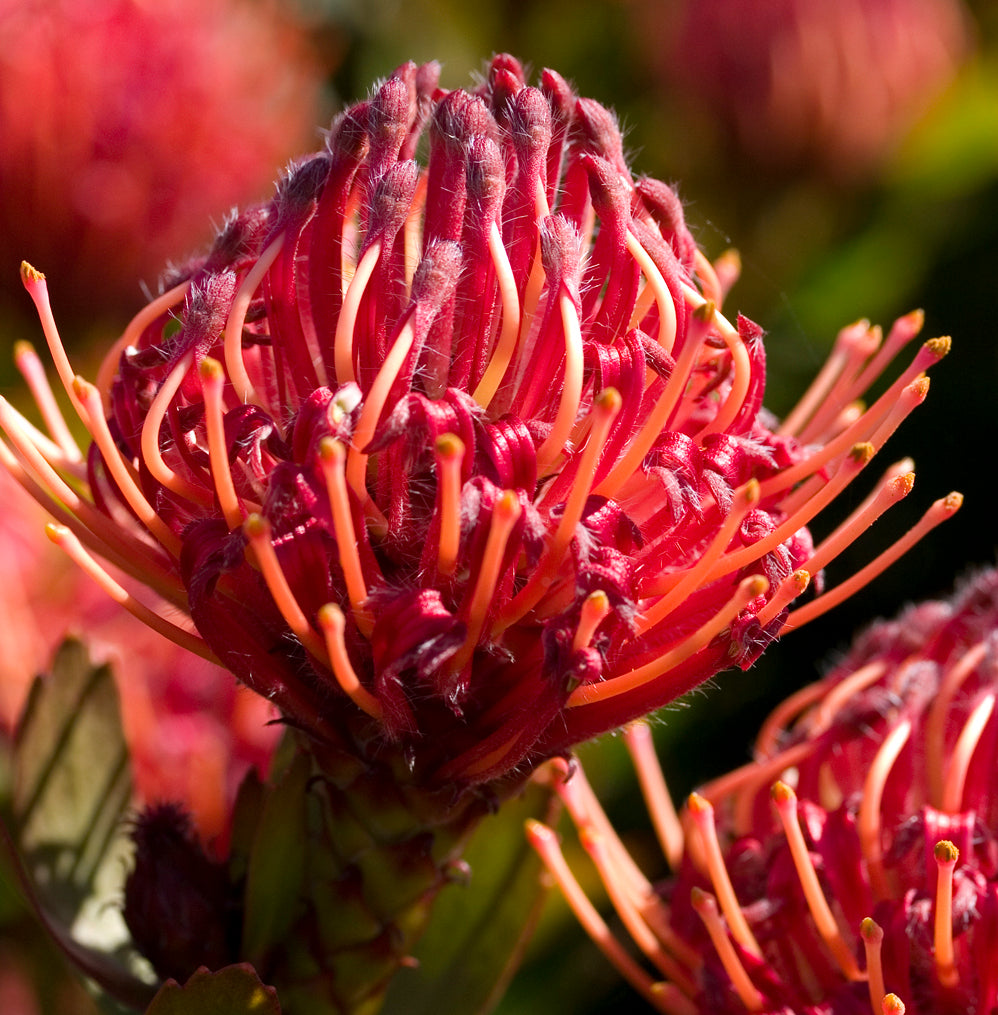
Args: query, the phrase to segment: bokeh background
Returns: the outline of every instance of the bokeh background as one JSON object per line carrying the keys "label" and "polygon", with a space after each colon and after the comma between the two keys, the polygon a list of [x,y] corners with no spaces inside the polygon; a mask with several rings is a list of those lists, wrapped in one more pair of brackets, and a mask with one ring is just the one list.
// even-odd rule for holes
{"label": "bokeh background", "polygon": [[[460,87],[497,51],[511,51],[536,70],[554,66],[583,93],[613,107],[622,122],[633,169],[676,183],[696,237],[711,258],[736,246],[744,272],[727,305],[760,323],[768,334],[768,406],[785,413],[821,365],[839,327],[862,317],[885,325],[915,306],[926,310],[925,336],[952,334],[954,351],[934,372],[928,402],[894,437],[883,461],[911,454],[918,476],[914,493],[832,567],[832,583],[857,569],[916,520],[931,501],[956,488],[967,495],[962,511],[867,591],[773,647],[749,673],[732,672],[660,716],[655,728],[666,773],[679,800],[700,782],[746,760],[756,726],[777,700],[822,673],[859,627],[917,598],[945,594],[959,574],[996,559],[995,450],[998,446],[998,346],[992,317],[998,278],[998,6],[988,0],[844,0],[828,5],[791,0],[565,0],[468,3],[457,0],[162,0],[0,0],[0,196],[0,389],[19,398],[10,350],[17,339],[41,340],[17,273],[21,257],[47,272],[64,337],[82,364],[138,309],[165,264],[201,247],[233,204],[265,196],[284,162],[321,144],[320,129],[342,103],[365,96],[370,84],[406,60],[440,60],[444,86]],[[642,1010],[553,899],[519,975],[498,1010],[503,1015]],[[74,981],[42,974],[52,963],[9,887],[0,900],[0,1010],[16,1015],[94,1011]],[[584,750],[587,768],[632,847],[652,873],[664,873],[619,745],[610,737]]]}

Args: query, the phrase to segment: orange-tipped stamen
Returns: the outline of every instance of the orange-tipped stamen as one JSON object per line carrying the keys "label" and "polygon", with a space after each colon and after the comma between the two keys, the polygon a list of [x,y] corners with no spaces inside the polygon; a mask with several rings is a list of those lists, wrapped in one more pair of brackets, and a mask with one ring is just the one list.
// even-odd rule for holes
{"label": "orange-tipped stamen", "polygon": [[459,552],[461,531],[460,526],[461,473],[465,450],[464,442],[455,434],[445,433],[438,438],[435,445],[435,457],[438,471],[439,509],[440,527],[437,570],[444,577],[454,575]]}
{"label": "orange-tipped stamen", "polygon": [[282,231],[267,247],[244,279],[235,297],[224,331],[223,345],[226,371],[240,401],[249,403],[258,401],[255,389],[246,371],[242,352],[243,328],[248,309],[258,287],[283,248],[286,232]]}
{"label": "orange-tipped stamen", "polygon": [[365,251],[347,288],[337,322],[334,340],[334,369],[337,382],[341,385],[356,380],[353,362],[353,341],[360,305],[381,254],[382,246],[381,241],[375,241]]}
{"label": "orange-tipped stamen", "polygon": [[872,495],[818,545],[803,566],[814,575],[825,567],[848,547],[882,515],[891,507],[905,498],[913,488],[916,474],[910,472],[902,476],[893,476],[877,485]]}
{"label": "orange-tipped stamen", "polygon": [[593,828],[584,826],[579,831],[579,838],[599,873],[611,902],[632,939],[660,974],[678,985],[685,994],[693,997],[697,991],[696,985],[689,975],[672,956],[668,954],[642,917],[629,893],[623,889],[616,873],[613,855],[602,835]]}
{"label": "orange-tipped stamen", "polygon": [[695,294],[701,299],[705,299],[719,306],[724,294],[713,265],[702,251],[698,247],[694,252],[694,271],[700,281],[700,293]]}
{"label": "orange-tipped stamen", "polygon": [[723,965],[731,980],[734,988],[745,1008],[750,1011],[761,1011],[764,1006],[764,997],[751,981],[730,939],[719,914],[716,901],[710,893],[696,887],[691,890],[691,904],[701,918]]}
{"label": "orange-tipped stamen", "polygon": [[467,635],[463,645],[450,663],[455,673],[469,662],[482,632],[496,588],[509,539],[522,512],[522,507],[515,491],[505,489],[495,500],[488,535],[480,566],[466,611]]}
{"label": "orange-tipped stamen", "polygon": [[601,918],[567,865],[553,830],[532,818],[525,823],[527,839],[536,851],[584,930],[614,967],[656,1010],[671,1015],[671,1010],[661,1006],[661,996],[653,990],[654,981],[626,951]]}
{"label": "orange-tipped stamen", "polygon": [[15,364],[22,375],[40,411],[44,422],[52,438],[70,464],[81,462],[83,456],[70,431],[64,416],[59,408],[48,380],[44,367],[33,346],[28,341],[17,341],[14,347],[14,358]]}
{"label": "orange-tipped stamen", "polygon": [[579,619],[575,634],[573,638],[572,651],[579,651],[584,648],[588,647],[597,629],[602,621],[611,611],[609,598],[603,590],[595,590],[586,597],[581,606]]}
{"label": "orange-tipped stamen", "polygon": [[798,820],[797,798],[792,788],[782,781],[777,781],[772,788],[772,797],[784,829],[790,851],[807,904],[819,933],[832,953],[844,975],[851,980],[860,980],[862,976],[852,952],[846,943],[837,924],[822,890]]}
{"label": "orange-tipped stamen", "polygon": [[554,464],[564,452],[566,441],[575,423],[581,399],[583,383],[584,350],[578,313],[572,299],[563,291],[559,298],[559,303],[565,348],[565,366],[558,407],[550,434],[536,451],[539,474],[544,475],[551,471]]}
{"label": "orange-tipped stamen", "polygon": [[179,538],[166,524],[148,502],[140,488],[130,465],[126,463],[116,445],[104,418],[102,401],[96,388],[81,378],[76,378],[74,384],[75,397],[81,408],[81,412],[95,443],[100,451],[105,465],[126,501],[142,523],[174,557],[179,557],[181,542]]}
{"label": "orange-tipped stamen", "polygon": [[202,638],[172,623],[140,602],[125,589],[89,554],[75,534],[65,526],[48,523],[45,528],[48,538],[65,552],[76,565],[94,580],[103,591],[113,600],[146,625],[183,648],[211,662],[218,663],[218,659]]}
{"label": "orange-tipped stamen", "polygon": [[502,327],[485,371],[472,396],[481,407],[487,408],[495,395],[513,357],[520,332],[520,313],[519,298],[512,270],[497,222],[493,222],[489,235],[488,247],[496,274],[502,308]]}
{"label": "orange-tipped stamen", "polygon": [[[760,487],[757,480],[751,479],[733,493],[731,507],[714,537],[694,566],[680,573],[680,580],[660,599],[642,610],[636,622],[639,633],[647,630],[665,618],[688,598],[690,593],[704,584],[703,579],[727,548],[748,513],[759,503]],[[639,595],[642,599],[654,596],[660,589],[665,592],[663,580],[650,582],[648,586],[639,590]],[[666,576],[666,581],[673,576]]]}
{"label": "orange-tipped stamen", "polygon": [[392,386],[402,368],[415,340],[415,319],[411,313],[407,321],[390,348],[363,402],[359,418],[353,434],[346,467],[346,480],[365,508],[365,514],[372,515],[387,527],[387,522],[366,489],[366,471],[368,456],[362,452],[372,439]]}
{"label": "orange-tipped stamen", "polygon": [[811,578],[811,572],[804,567],[793,572],[782,581],[773,596],[757,614],[757,619],[760,625],[764,630],[795,599],[801,595],[808,588]]}
{"label": "orange-tipped stamen", "polygon": [[227,524],[231,530],[241,526],[244,513],[233,482],[224,427],[223,391],[225,378],[221,363],[210,357],[205,357],[199,367],[204,403],[209,464],[218,500]]}
{"label": "orange-tipped stamen", "polygon": [[373,718],[380,721],[383,715],[383,711],[380,701],[360,683],[349,657],[344,637],[345,619],[342,611],[336,604],[330,603],[320,608],[317,614],[317,621],[323,633],[332,671],[340,687],[360,709]]}
{"label": "orange-tipped stamen", "polygon": [[613,423],[621,407],[621,396],[615,388],[607,388],[595,397],[591,413],[592,423],[588,439],[580,455],[573,482],[557,528],[526,584],[507,605],[495,622],[493,629],[494,636],[521,618],[541,600],[550,587],[575,534],[591,490],[592,479]]}
{"label": "orange-tipped stamen", "polygon": [[836,381],[841,375],[852,355],[852,349],[858,338],[869,329],[869,321],[861,320],[843,328],[838,333],[830,354],[804,394],[786,417],[776,432],[779,436],[796,436],[813,415],[826,401],[828,395]]}
{"label": "orange-tipped stamen", "polygon": [[864,782],[857,822],[857,828],[862,854],[866,862],[871,887],[876,898],[886,898],[890,894],[883,862],[880,811],[884,787],[890,771],[911,734],[911,722],[906,719],[891,729],[874,758]]}
{"label": "orange-tipped stamen", "polygon": [[271,539],[271,527],[269,521],[259,514],[253,513],[244,520],[243,528],[265,581],[279,611],[291,630],[310,653],[328,666],[329,660],[324,642],[311,627],[291,589],[277,555]]}
{"label": "orange-tipped stamen", "polygon": [[191,287],[191,280],[186,280],[157,297],[141,309],[131,320],[120,337],[110,348],[102,360],[96,375],[95,385],[101,393],[105,406],[109,408],[110,392],[114,377],[119,367],[120,357],[125,350],[135,345],[147,327],[177,304],[185,299]]}
{"label": "orange-tipped stamen", "polygon": [[992,692],[983,696],[979,702],[975,705],[961,731],[951,755],[949,769],[945,780],[942,801],[942,810],[949,814],[957,814],[962,810],[964,790],[970,764],[981,737],[994,711],[996,694]]}
{"label": "orange-tipped stamen", "polygon": [[706,866],[706,872],[710,879],[732,935],[745,950],[758,958],[762,957],[761,949],[749,927],[736,896],[726,867],[717,836],[713,806],[706,798],[697,793],[692,793],[687,800],[687,809],[696,827],[702,848],[702,856]]}
{"label": "orange-tipped stamen", "polygon": [[955,961],[953,937],[953,913],[952,909],[953,875],[956,864],[959,858],[959,850],[950,840],[942,840],[936,843],[933,852],[938,871],[935,897],[934,930],[934,950],[936,971],[940,984],[947,988],[953,988],[959,985],[959,976]]}
{"label": "orange-tipped stamen", "polygon": [[881,927],[871,918],[867,917],[861,922],[860,933],[864,943],[868,984],[872,1015],[878,1015],[878,1010],[885,993],[885,988],[882,961],[882,944],[884,933]]}
{"label": "orange-tipped stamen", "polygon": [[161,455],[159,444],[161,426],[177,392],[194,362],[194,350],[189,350],[174,366],[162,383],[147,412],[142,424],[140,448],[144,462],[151,475],[168,489],[189,500],[209,507],[213,501],[208,490],[192,483],[169,467]]}
{"label": "orange-tipped stamen", "polygon": [[944,670],[943,678],[935,694],[926,719],[924,738],[927,761],[926,768],[929,784],[929,802],[938,809],[943,810],[944,780],[950,760],[945,749],[946,731],[951,705],[956,694],[962,685],[988,655],[989,643],[983,640],[973,646]]}
{"label": "orange-tipped stamen", "polygon": [[630,477],[637,470],[665,427],[682,395],[708,332],[714,313],[714,305],[708,302],[703,304],[693,314],[690,327],[680,355],[663,391],[632,441],[609,474],[594,491],[598,495],[613,498]]}
{"label": "orange-tipped stamen", "polygon": [[881,1015],[905,1015],[906,1007],[900,998],[892,993],[884,995],[881,1005]]}
{"label": "orange-tipped stamen", "polygon": [[660,765],[658,761],[650,728],[646,722],[636,722],[628,725],[624,731],[624,742],[632,760],[639,782],[644,800],[660,845],[672,871],[678,871],[684,853],[684,834]]}
{"label": "orange-tipped stamen", "polygon": [[343,574],[355,622],[363,635],[369,638],[373,629],[373,618],[366,606],[368,592],[360,559],[345,475],[345,463],[347,454],[341,442],[327,436],[320,440],[318,448],[318,460],[325,480],[337,545],[338,557]]}
{"label": "orange-tipped stamen", "polygon": [[[653,295],[659,316],[658,343],[666,352],[671,353],[677,333],[677,321],[675,305],[670,291],[664,279],[650,255],[646,252],[633,232],[628,231],[626,238],[627,249],[638,265]],[[636,327],[644,316],[636,307],[635,313],[630,322],[629,327]]]}
{"label": "orange-tipped stamen", "polygon": [[[742,269],[742,261],[739,253],[736,249],[730,248],[716,258],[713,262],[713,267],[722,296],[726,298],[740,277]],[[718,306],[723,304],[719,299]]]}
{"label": "orange-tipped stamen", "polygon": [[793,512],[770,533],[758,541],[723,556],[705,577],[705,581],[710,581],[749,565],[778,546],[808,523],[849,485],[876,454],[872,444],[865,443],[854,446],[830,481],[821,485],[804,505]]}
{"label": "orange-tipped stamen", "polygon": [[767,591],[770,584],[762,575],[755,575],[742,580],[733,595],[716,614],[696,631],[657,659],[625,674],[599,683],[581,685],[567,699],[567,708],[578,707],[606,700],[635,689],[657,679],[705,647],[715,637],[728,627],[745,607],[753,600]]}
{"label": "orange-tipped stamen", "polygon": [[796,629],[828,611],[850,597],[877,577],[921,540],[931,530],[954,515],[962,504],[963,496],[955,492],[934,502],[915,526],[867,565],[844,582],[791,613],[782,629],[783,633]]}
{"label": "orange-tipped stamen", "polygon": [[79,412],[80,408],[77,394],[74,389],[75,374],[73,370],[57,327],[52,310],[45,275],[23,260],[21,266],[21,276],[22,282],[33,302],[57,373],[75,409]]}

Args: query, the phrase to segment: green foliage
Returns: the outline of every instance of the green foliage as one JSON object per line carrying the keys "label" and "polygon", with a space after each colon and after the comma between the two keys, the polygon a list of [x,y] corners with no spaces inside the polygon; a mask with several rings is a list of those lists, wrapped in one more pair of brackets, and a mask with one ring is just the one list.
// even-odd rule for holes
{"label": "green foliage", "polygon": [[194,973],[182,987],[171,979],[162,987],[147,1010],[146,1015],[282,1015],[275,990],[262,984],[252,967],[247,964],[228,966],[215,973],[203,968]]}

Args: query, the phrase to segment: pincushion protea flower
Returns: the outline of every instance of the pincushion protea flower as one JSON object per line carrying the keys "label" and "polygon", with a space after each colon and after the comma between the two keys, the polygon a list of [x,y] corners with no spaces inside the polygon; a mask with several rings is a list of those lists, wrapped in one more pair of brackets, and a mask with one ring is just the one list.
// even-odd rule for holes
{"label": "pincushion protea flower", "polygon": [[[397,960],[415,920],[388,934],[398,899],[420,907],[472,821],[543,759],[656,708],[732,664],[747,666],[774,636],[846,595],[958,506],[954,498],[934,505],[917,528],[860,573],[786,618],[789,604],[851,538],[912,487],[910,462],[891,468],[867,501],[817,548],[805,526],[857,475],[928,390],[924,372],[948,350],[948,339],[932,339],[869,409],[855,401],[922,326],[918,313],[899,320],[886,338],[863,321],[843,331],[826,371],[781,428],[761,408],[765,369],[760,329],[742,317],[730,324],[720,306],[737,269],[731,256],[712,266],[693,243],[674,192],[658,181],[631,176],[612,115],[549,71],[530,88],[517,61],[499,55],[476,91],[442,91],[435,65],[406,65],[334,122],[324,151],[291,167],[272,201],[233,216],[208,254],[189,263],[130,324],[91,383],[74,375],[59,338],[42,274],[23,268],[63,387],[93,442],[79,453],[28,350],[19,355],[52,434],[44,435],[2,403],[3,461],[58,517],[50,535],[126,606],[187,649],[222,662],[304,733],[332,800],[343,794],[381,859],[363,861],[365,890],[383,891],[357,935],[374,935]],[[92,553],[144,583],[182,615],[169,618],[120,588]],[[365,998],[355,952],[329,979]],[[354,938],[330,924],[326,967]],[[443,837],[427,848],[427,829]]]}
{"label": "pincushion protea flower", "polygon": [[548,828],[533,825],[530,834],[576,901],[588,929],[658,1010],[672,1013],[819,1012],[835,1015],[908,1011],[909,1015],[992,1012],[998,1002],[998,860],[998,809],[993,784],[998,744],[996,653],[998,646],[998,571],[973,577],[951,601],[913,606],[896,621],[876,623],[826,678],[793,695],[771,715],[758,736],[754,762],[711,783],[690,797],[680,823],[672,809],[646,726],[632,726],[627,739],[675,877],[660,891],[647,884],[618,840],[580,771],[570,776],[563,767],[556,781],[626,925],[664,980],[656,983],[611,936],[579,891]]}
{"label": "pincushion protea flower", "polygon": [[[658,707],[732,662],[746,664],[783,627],[786,605],[847,539],[911,486],[910,467],[895,469],[855,518],[816,552],[804,527],[862,468],[928,388],[924,373],[948,348],[948,340],[928,341],[884,396],[864,412],[853,403],[921,324],[918,314],[899,320],[884,343],[864,322],[845,330],[818,388],[780,430],[760,411],[765,364],[760,330],[742,317],[733,325],[721,315],[722,281],[691,240],[673,191],[656,181],[631,177],[611,114],[546,71],[540,89],[526,86],[517,63],[498,56],[477,93],[438,90],[434,66],[406,66],[335,122],[325,151],[291,168],[273,201],[232,218],[212,249],[137,316],[105,360],[94,385],[73,374],[55,330],[42,275],[24,270],[68,396],[94,439],[84,461],[64,436],[42,437],[5,405],[12,468],[56,507],[65,526],[54,537],[75,555],[94,550],[189,612],[198,635],[158,619],[155,623],[201,654],[214,655],[317,739],[337,742],[360,712],[380,739],[403,745],[423,780],[481,783]],[[412,157],[428,124],[429,160],[423,169]],[[88,493],[75,493],[64,476],[87,482]]]}

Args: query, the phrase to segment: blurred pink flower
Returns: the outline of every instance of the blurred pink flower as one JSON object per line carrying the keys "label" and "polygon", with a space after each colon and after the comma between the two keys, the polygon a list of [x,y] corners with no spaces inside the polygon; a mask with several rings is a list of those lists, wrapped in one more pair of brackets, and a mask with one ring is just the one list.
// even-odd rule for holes
{"label": "blurred pink flower", "polygon": [[118,314],[140,303],[139,278],[154,282],[166,259],[208,240],[208,222],[233,204],[266,194],[277,167],[313,143],[321,75],[302,34],[271,0],[200,3],[195,0],[0,0],[0,169],[0,272],[9,279],[23,258],[37,259],[59,280],[60,302],[73,312],[114,309]]}
{"label": "blurred pink flower", "polygon": [[668,40],[661,46],[662,30],[655,34],[656,47],[651,57],[665,77],[692,95],[733,128],[741,145],[759,161],[774,167],[810,163],[836,177],[860,175],[890,152],[901,135],[945,87],[969,48],[969,13],[958,0],[772,0],[686,0],[678,14],[653,0],[646,7],[647,18],[660,25],[668,17]]}
{"label": "blurred pink flower", "polygon": [[564,885],[584,923],[625,975],[663,1012],[732,1015],[746,1011],[846,1015],[908,1011],[908,1015],[984,1015],[998,1007],[998,710],[998,570],[975,575],[950,602],[930,602],[908,609],[897,621],[875,623],[826,678],[788,698],[767,720],[757,740],[754,761],[691,795],[680,822],[672,811],[646,727],[633,727],[627,735],[657,830],[676,876],[659,888],[652,888],[628,856],[580,772],[557,774],[555,780],[627,928],[659,972],[655,978],[639,966],[598,920],[563,862],[550,829],[532,825],[530,835]]}

